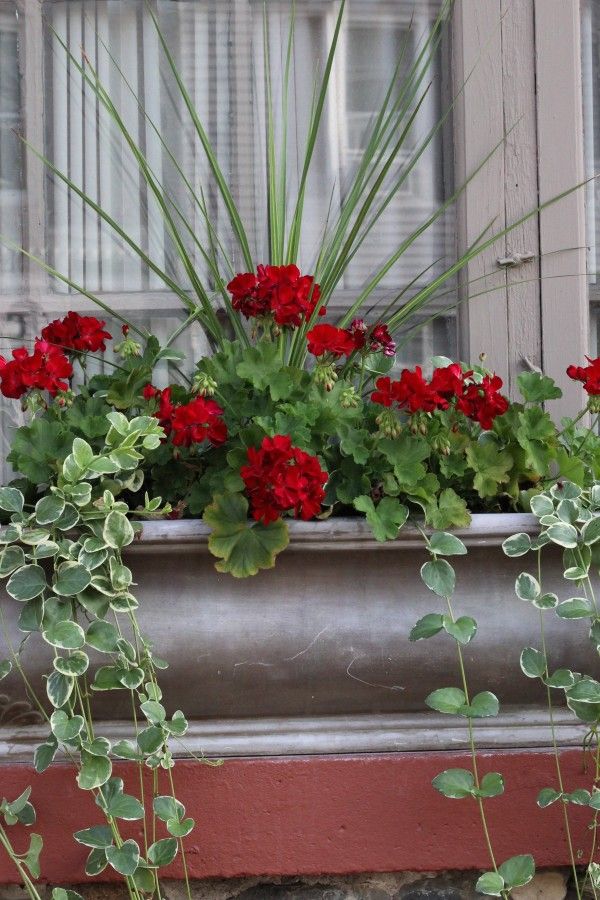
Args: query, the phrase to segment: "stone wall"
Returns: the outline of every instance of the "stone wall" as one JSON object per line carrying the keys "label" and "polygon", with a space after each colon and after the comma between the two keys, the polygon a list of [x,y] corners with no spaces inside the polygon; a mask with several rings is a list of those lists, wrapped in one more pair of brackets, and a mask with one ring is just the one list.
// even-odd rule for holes
{"label": "stone wall", "polygon": [[[406,873],[353,876],[333,876],[272,879],[257,878],[220,881],[194,881],[192,887],[192,900],[476,900],[481,900],[482,895],[476,893],[474,889],[477,873]],[[564,870],[541,871],[530,884],[512,893],[519,900],[570,900],[576,893],[569,889],[569,873]],[[126,895],[123,886],[93,885],[75,886],[86,900],[125,900]],[[185,886],[180,882],[165,882],[162,888],[163,900],[186,900]],[[23,900],[27,895],[20,887],[0,887],[0,900]],[[40,889],[43,899],[49,900],[51,891]]]}

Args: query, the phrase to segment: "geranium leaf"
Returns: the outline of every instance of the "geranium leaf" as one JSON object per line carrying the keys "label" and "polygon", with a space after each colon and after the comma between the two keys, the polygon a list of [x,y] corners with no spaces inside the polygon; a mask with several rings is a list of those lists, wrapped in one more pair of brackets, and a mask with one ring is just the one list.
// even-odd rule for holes
{"label": "geranium leaf", "polygon": [[209,539],[209,549],[220,560],[216,565],[217,570],[241,578],[256,574],[259,570],[273,568],[277,554],[285,548],[289,542],[288,530],[284,521],[280,519],[265,526],[261,522],[253,523],[248,522],[248,502],[242,494],[222,494],[215,497],[213,503],[206,508],[203,519],[212,529]]}
{"label": "geranium leaf", "polygon": [[408,508],[395,498],[385,497],[375,506],[373,500],[367,495],[361,495],[354,500],[354,505],[357,510],[365,513],[368,522],[372,529],[375,539],[381,542],[395,539],[400,529],[408,517]]}

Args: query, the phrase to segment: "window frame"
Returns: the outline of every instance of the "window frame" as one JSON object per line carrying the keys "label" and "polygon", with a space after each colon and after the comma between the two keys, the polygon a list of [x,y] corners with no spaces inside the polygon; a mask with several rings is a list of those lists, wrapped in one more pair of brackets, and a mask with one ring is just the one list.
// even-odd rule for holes
{"label": "window frame", "polygon": [[[464,252],[491,223],[498,231],[557,194],[585,180],[581,72],[580,0],[525,0],[517,5],[506,0],[456,0],[452,24],[451,73],[455,106],[453,128],[455,184],[462,184],[496,144],[500,145],[482,171],[464,190],[457,205],[457,251]],[[582,361],[589,347],[589,311],[585,259],[585,191],[581,189],[530,218],[468,265],[460,277],[459,299],[494,288],[491,293],[459,308],[460,354],[475,361],[484,352],[487,365],[501,373],[510,394],[515,397],[518,373],[537,366],[559,381],[564,391],[563,400],[552,403],[554,415],[565,415],[580,404],[580,389],[564,377],[566,363]],[[19,48],[24,137],[35,146],[44,146],[43,88],[44,82],[42,9],[38,0],[16,0],[19,17]],[[36,256],[45,254],[45,167],[30,153],[25,153],[23,227],[26,244]],[[8,294],[5,312],[24,307],[35,316],[64,309],[67,297],[50,291],[49,280],[33,261],[23,260],[23,293],[14,303]],[[112,305],[134,309],[159,298],[162,309],[178,303],[167,291],[98,295]],[[533,253],[532,260],[513,267],[499,266],[498,261],[515,253]],[[247,27],[246,15],[239,7],[237,27]],[[249,91],[243,79],[236,76],[240,92]]]}

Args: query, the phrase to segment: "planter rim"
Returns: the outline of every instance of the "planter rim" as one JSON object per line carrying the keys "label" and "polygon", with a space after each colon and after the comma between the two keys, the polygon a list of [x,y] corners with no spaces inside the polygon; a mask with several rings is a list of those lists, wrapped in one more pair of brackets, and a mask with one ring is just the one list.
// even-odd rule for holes
{"label": "planter rim", "polygon": [[[376,541],[366,520],[361,518],[340,517],[321,521],[288,521],[290,544],[286,552],[290,550],[332,551],[353,549],[376,550],[423,549],[423,539],[417,528],[411,525],[404,526],[395,541],[380,542]],[[539,528],[537,520],[533,515],[525,513],[473,513],[471,525],[465,528],[453,529],[453,533],[463,539],[467,546],[475,547],[498,546],[509,536],[518,532],[536,534]],[[185,545],[207,546],[210,529],[201,519],[184,519],[174,521],[144,521],[140,536],[128,551],[144,552],[162,545],[167,551]]]}

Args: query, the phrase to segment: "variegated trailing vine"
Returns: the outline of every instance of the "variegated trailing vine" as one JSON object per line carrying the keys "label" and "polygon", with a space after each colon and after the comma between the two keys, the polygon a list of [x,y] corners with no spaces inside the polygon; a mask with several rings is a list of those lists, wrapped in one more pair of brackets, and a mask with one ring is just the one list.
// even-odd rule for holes
{"label": "variegated trailing vine", "polygon": [[[1,665],[3,675],[16,666],[48,724],[48,735],[35,752],[35,771],[44,772],[60,750],[75,763],[79,788],[94,795],[98,816],[73,837],[89,851],[85,872],[97,876],[108,866],[123,877],[130,898],[159,894],[160,872],[184,851],[183,840],[195,826],[174,793],[172,740],[184,737],[188,725],[181,710],[167,715],[156,674],[168,664],[154,655],[152,643],[142,632],[136,616],[138,603],[133,593],[133,575],[121,556],[141,528],[134,517],[168,513],[160,499],[146,497],[144,507],[132,510],[119,496],[125,491],[138,490],[144,477],[138,467],[144,452],[156,448],[165,434],[154,416],[141,416],[128,420],[122,413],[112,412],[104,449],[97,454],[86,441],[78,437],[46,494],[31,507],[17,487],[0,488],[0,507],[10,514],[10,523],[1,533],[0,569],[9,596],[22,607],[18,624],[27,641],[40,640],[50,647],[52,657],[46,678],[47,702],[36,696],[2,622],[12,656]],[[115,743],[100,733],[92,712],[97,692],[129,690],[137,732],[134,740]],[[138,797],[126,793],[122,779],[113,775],[113,760],[133,760],[141,770],[151,768],[154,787],[150,797]],[[41,840],[36,834],[26,855],[15,855],[2,829],[0,839],[21,874],[26,867],[33,878],[38,877]],[[18,821],[31,825],[33,814],[27,791],[20,799],[0,806],[8,824]],[[142,822],[144,843],[122,836],[123,822]],[[169,792],[160,794],[158,772],[165,770]],[[56,900],[77,896],[56,888]],[[164,836],[156,838],[158,821]],[[32,886],[30,896],[39,897]]]}

